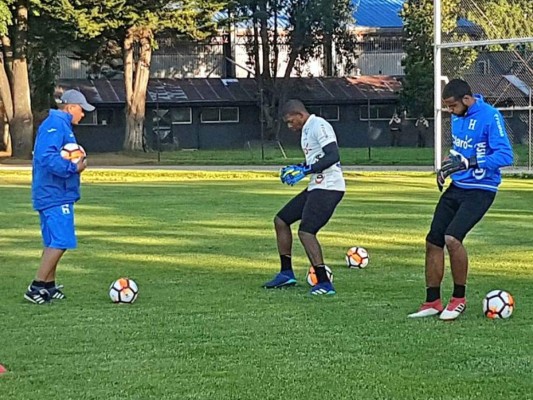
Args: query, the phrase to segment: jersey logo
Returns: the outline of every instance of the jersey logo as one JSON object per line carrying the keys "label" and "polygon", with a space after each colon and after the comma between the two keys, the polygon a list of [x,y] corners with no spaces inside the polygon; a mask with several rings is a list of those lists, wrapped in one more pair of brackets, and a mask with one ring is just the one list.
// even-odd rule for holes
{"label": "jersey logo", "polygon": [[505,134],[501,120],[498,114],[494,114],[494,119],[495,119],[498,130],[500,137],[504,137]]}
{"label": "jersey logo", "polygon": [[58,130],[56,128],[52,128],[47,130],[48,133],[52,133]]}
{"label": "jersey logo", "polygon": [[307,142],[306,144],[305,142],[303,149],[303,150],[306,155],[310,153],[312,149],[312,148],[309,147]]}
{"label": "jersey logo", "polygon": [[475,128],[475,126],[477,122],[477,120],[471,119],[469,122],[468,129],[470,130],[474,130]]}
{"label": "jersey logo", "polygon": [[469,138],[467,135],[464,140],[452,134],[452,138],[454,146],[458,148],[468,149],[473,147],[472,143],[472,138]]}

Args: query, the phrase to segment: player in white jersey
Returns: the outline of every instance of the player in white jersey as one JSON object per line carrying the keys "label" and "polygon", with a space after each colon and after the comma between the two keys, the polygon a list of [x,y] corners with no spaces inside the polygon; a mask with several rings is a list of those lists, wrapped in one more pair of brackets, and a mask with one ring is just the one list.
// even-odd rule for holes
{"label": "player in white jersey", "polygon": [[289,100],[284,106],[282,112],[283,118],[290,130],[301,133],[301,146],[305,156],[305,163],[283,167],[280,176],[282,182],[292,186],[307,176],[310,180],[308,187],[288,202],[277,214],[274,220],[278,248],[281,264],[281,271],[270,281],[264,284],[265,289],[293,286],[297,283],[293,270],[291,258],[293,241],[292,236],[291,225],[301,219],[298,235],[309,259],[316,272],[318,282],[311,290],[312,295],[332,295],[336,293],[334,288],[327,275],[321,248],[316,236],[318,232],[329,220],[344,195],[345,189],[345,183],[340,164],[339,152],[335,133],[331,125],[321,117],[309,114],[303,103],[298,100]]}

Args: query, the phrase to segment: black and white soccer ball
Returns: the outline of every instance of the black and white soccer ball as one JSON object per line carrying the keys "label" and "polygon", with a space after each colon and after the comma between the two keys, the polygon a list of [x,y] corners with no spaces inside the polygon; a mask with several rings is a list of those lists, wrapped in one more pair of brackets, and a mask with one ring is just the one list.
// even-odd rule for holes
{"label": "black and white soccer ball", "polygon": [[112,283],[109,289],[109,295],[111,299],[114,303],[118,303],[129,304],[133,303],[137,298],[139,290],[138,291],[138,286],[135,281],[129,278],[119,278]]}
{"label": "black and white soccer ball", "polygon": [[502,290],[493,290],[488,293],[483,300],[483,312],[486,317],[492,319],[504,319],[509,318],[512,314],[514,310],[515,306],[515,302],[513,296],[509,292]]}
{"label": "black and white soccer ball", "polygon": [[368,252],[365,248],[356,246],[350,248],[347,252],[345,258],[346,264],[348,268],[357,269],[367,268],[369,261],[369,256]]}

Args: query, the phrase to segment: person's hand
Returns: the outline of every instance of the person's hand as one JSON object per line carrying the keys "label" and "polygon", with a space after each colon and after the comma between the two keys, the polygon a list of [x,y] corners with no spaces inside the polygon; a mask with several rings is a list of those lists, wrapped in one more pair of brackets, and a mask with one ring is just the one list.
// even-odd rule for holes
{"label": "person's hand", "polygon": [[282,182],[291,186],[295,185],[297,183],[301,180],[307,175],[311,173],[311,167],[304,164],[299,164],[295,165],[290,165],[285,167],[281,169],[280,177]]}
{"label": "person's hand", "polygon": [[84,158],[80,158],[76,163],[77,172],[80,174],[86,169],[87,165],[87,161],[86,157],[82,157]]}
{"label": "person's hand", "polygon": [[466,170],[470,168],[477,168],[477,160],[475,156],[468,159],[458,152],[452,149],[450,150],[450,154],[443,162],[440,170],[437,171],[437,184],[439,191],[443,192],[442,191],[446,178],[452,174],[456,172]]}

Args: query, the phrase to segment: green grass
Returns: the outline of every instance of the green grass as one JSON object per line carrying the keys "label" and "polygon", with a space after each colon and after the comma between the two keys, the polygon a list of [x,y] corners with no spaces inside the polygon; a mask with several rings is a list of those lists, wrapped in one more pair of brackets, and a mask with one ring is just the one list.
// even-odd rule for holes
{"label": "green grass", "polygon": [[[533,304],[531,226],[533,215],[533,186],[530,180],[507,178],[490,212],[465,241],[471,260],[467,311],[457,322],[445,323],[433,318],[413,321],[406,318],[424,298],[424,240],[438,196],[432,174],[401,174],[369,173],[348,175],[348,193],[320,237],[328,264],[333,268],[338,295],[331,298],[311,298],[303,278],[308,264],[298,241],[294,248],[294,265],[302,284],[292,289],[268,291],[259,288],[279,267],[271,219],[280,207],[301,188],[282,187],[273,173],[216,173],[88,171],[84,174],[83,197],[76,209],[80,249],[66,253],[59,267],[59,281],[66,285],[67,300],[48,306],[34,306],[21,298],[37,267],[41,249],[38,218],[29,205],[29,172],[0,171],[1,212],[0,257],[1,328],[0,361],[10,371],[0,376],[0,399],[13,400],[40,397],[67,399],[378,399],[529,399],[533,390],[531,375],[533,355],[530,349]],[[508,321],[491,321],[481,315],[481,299],[493,288],[507,289],[516,297],[517,309]],[[138,282],[141,294],[133,306],[114,306],[107,297],[107,286],[119,276],[130,276]],[[344,251],[355,244],[368,248],[371,259],[368,269],[358,271],[344,268]],[[451,284],[448,271],[442,293],[448,298]]]}

